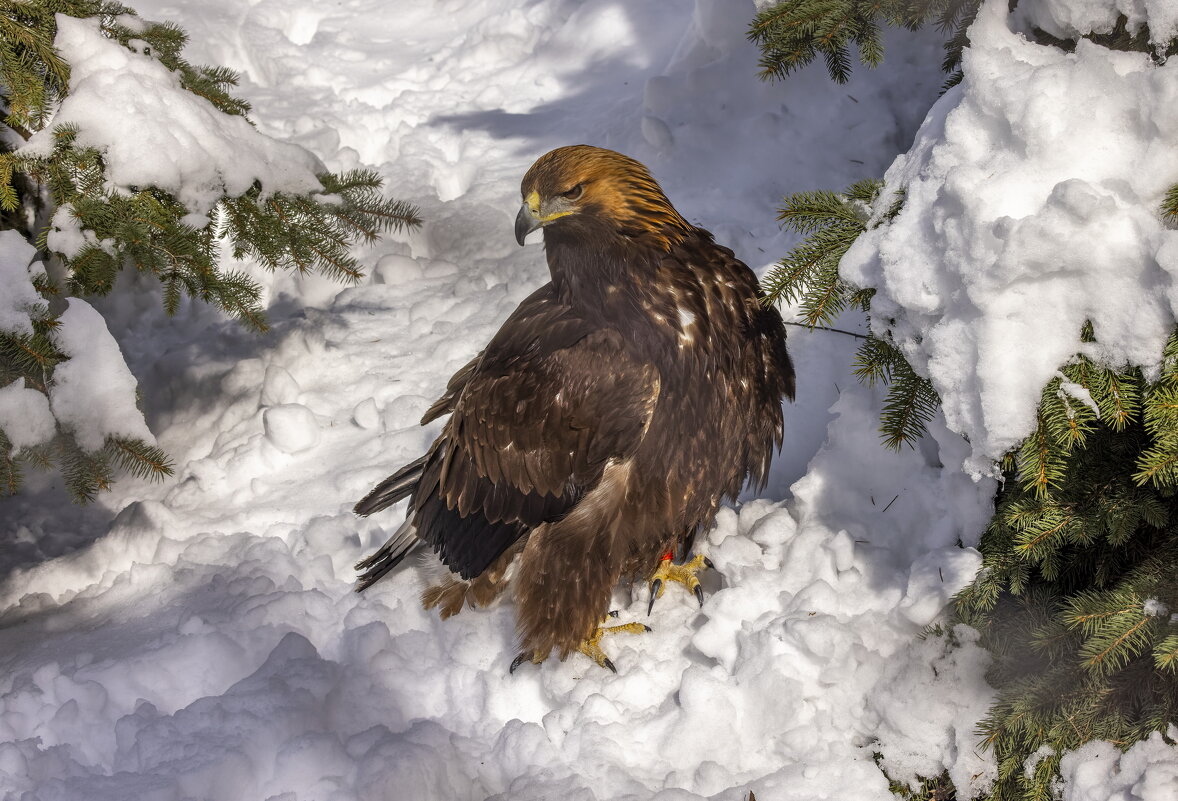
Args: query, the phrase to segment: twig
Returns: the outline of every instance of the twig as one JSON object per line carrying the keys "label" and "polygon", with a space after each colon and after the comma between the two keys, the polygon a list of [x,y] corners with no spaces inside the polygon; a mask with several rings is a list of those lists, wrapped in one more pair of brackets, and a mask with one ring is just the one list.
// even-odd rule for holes
{"label": "twig", "polygon": [[868,339],[866,335],[835,328],[817,325],[811,325],[804,323],[786,321],[782,321],[787,325],[792,325],[802,327],[809,329],[817,329],[830,331],[843,334],[862,339]]}

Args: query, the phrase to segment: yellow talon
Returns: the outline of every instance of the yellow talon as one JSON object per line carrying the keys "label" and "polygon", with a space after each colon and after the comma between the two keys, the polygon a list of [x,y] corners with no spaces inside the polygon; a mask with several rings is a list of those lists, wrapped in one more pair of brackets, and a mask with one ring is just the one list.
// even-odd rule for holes
{"label": "yellow talon", "polygon": [[624,624],[605,627],[600,626],[578,647],[578,651],[592,659],[597,665],[607,668],[616,673],[616,667],[600,647],[600,641],[605,634],[628,633],[642,633],[651,631],[650,627],[640,623],[632,622]]}
{"label": "yellow talon", "polygon": [[704,601],[703,591],[696,574],[706,568],[710,569],[714,567],[711,561],[700,553],[682,565],[676,565],[669,557],[663,559],[655,573],[651,578],[650,585],[651,592],[648,610],[648,616],[653,608],[654,602],[663,594],[667,582],[673,581],[683,584],[695,595],[701,607]]}
{"label": "yellow talon", "polygon": [[516,668],[525,661],[531,661],[532,664],[540,664],[547,658],[547,654],[535,650],[530,656],[526,651],[517,655],[509,667],[509,674],[513,674]]}
{"label": "yellow talon", "polygon": [[[632,622],[624,624],[603,627],[599,625],[590,636],[578,646],[578,651],[592,659],[597,665],[607,668],[616,673],[616,668],[600,647],[600,641],[605,634],[626,633],[642,633],[651,631],[650,627],[640,623]],[[536,664],[540,664],[546,659],[548,654],[540,651],[529,653],[525,651],[516,656],[509,668],[509,673],[514,673],[515,669],[526,661]],[[609,612],[610,617],[616,617],[618,612]]]}

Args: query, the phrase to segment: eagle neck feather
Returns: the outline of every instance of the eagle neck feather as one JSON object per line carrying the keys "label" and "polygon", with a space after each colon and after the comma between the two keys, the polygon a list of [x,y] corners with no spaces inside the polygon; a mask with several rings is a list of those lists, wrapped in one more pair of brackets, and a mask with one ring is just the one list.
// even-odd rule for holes
{"label": "eagle neck feather", "polygon": [[579,234],[546,232],[546,250],[553,288],[560,301],[580,311],[591,319],[614,323],[625,321],[628,328],[640,324],[649,318],[642,308],[642,300],[658,290],[656,279],[659,263],[668,255],[660,240],[653,242],[646,237],[630,237],[612,230],[594,227],[575,232]]}

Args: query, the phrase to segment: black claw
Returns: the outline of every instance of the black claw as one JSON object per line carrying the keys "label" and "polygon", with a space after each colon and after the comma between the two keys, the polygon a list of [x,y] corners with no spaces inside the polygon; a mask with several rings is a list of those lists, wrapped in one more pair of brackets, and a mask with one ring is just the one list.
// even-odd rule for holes
{"label": "black claw", "polygon": [[658,597],[658,593],[662,583],[662,579],[655,579],[650,588],[651,592],[648,607],[648,617],[653,608],[653,604]]}
{"label": "black claw", "polygon": [[645,631],[650,632],[654,630],[649,626],[644,624],[643,626]]}
{"label": "black claw", "polygon": [[703,558],[703,562],[706,567],[710,569],[715,569],[715,565],[708,557],[704,556]]}
{"label": "black claw", "polygon": [[614,664],[608,657],[603,657],[603,665],[617,675],[617,670]]}
{"label": "black claw", "polygon": [[512,662],[509,668],[509,675],[513,674],[516,668],[530,657],[525,653],[520,653]]}
{"label": "black claw", "polygon": [[697,585],[694,589],[694,593],[699,602],[700,607],[702,607],[704,603],[704,594],[701,586]]}

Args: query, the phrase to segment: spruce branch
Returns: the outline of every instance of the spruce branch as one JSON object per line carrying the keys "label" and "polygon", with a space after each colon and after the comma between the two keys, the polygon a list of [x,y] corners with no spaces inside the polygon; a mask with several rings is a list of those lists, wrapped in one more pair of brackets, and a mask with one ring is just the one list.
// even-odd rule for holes
{"label": "spruce branch", "polygon": [[1044,414],[1041,412],[1034,432],[1021,445],[1018,452],[1019,478],[1024,487],[1032,491],[1039,497],[1046,497],[1050,488],[1059,486],[1063,479],[1066,463],[1064,443],[1053,434]]}
{"label": "spruce branch", "polygon": [[[989,797],[996,799],[1050,798],[1058,766],[1042,760],[1026,771],[1026,760],[1046,746],[1059,755],[1094,739],[1108,739],[1125,747],[1167,726],[1178,716],[1178,636],[1165,614],[1149,610],[1145,599],[1154,599],[1162,610],[1178,607],[1178,516],[1178,482],[1161,471],[1153,482],[1133,475],[1144,455],[1173,432],[1175,338],[1167,342],[1160,379],[1148,384],[1137,367],[1112,370],[1079,357],[1060,369],[1066,379],[1088,391],[1101,413],[1093,413],[1079,390],[1061,391],[1062,377],[1044,389],[1040,405],[1040,424],[1008,471],[995,515],[979,543],[984,565],[976,579],[955,598],[955,618],[976,627],[996,660],[988,678],[999,694],[982,727],[999,762],[999,777]],[[1072,436],[1067,422],[1086,413],[1083,436]],[[1024,473],[1030,465],[1051,480],[1029,481]]]}
{"label": "spruce branch", "polygon": [[[213,305],[255,330],[267,329],[260,283],[245,271],[225,268],[224,249],[269,268],[319,273],[354,284],[364,271],[353,250],[357,244],[370,244],[385,233],[421,224],[414,206],[382,195],[382,178],[372,169],[321,175],[319,189],[306,194],[276,192],[257,183],[243,195],[220,197],[207,223],[195,228],[188,208],[170,193],[154,185],[112,190],[103,147],[81,147],[78,126],[64,123],[51,129],[49,153],[0,152],[0,228],[12,227],[61,268],[65,279],[51,282],[44,272],[31,277],[34,286],[45,299],[110,294],[122,270],[131,269],[159,279],[161,304],[169,315],[177,312],[184,296]],[[58,14],[97,20],[103,35],[175,72],[179,85],[228,115],[245,115],[250,105],[232,95],[238,76],[226,68],[191,65],[182,55],[187,36],[176,24],[141,21],[126,5],[98,0],[0,0],[0,98],[7,112],[5,125],[25,139],[48,126],[55,108],[69,91],[69,56],[53,49]],[[119,471],[154,478],[170,474],[172,466],[162,450],[135,439],[114,437],[95,453],[81,450],[72,432],[59,430],[51,445],[27,448],[15,454],[0,440],[0,492],[16,492],[25,465],[58,466],[74,499],[85,502],[107,487]],[[33,332],[0,332],[0,378],[6,386],[21,377],[29,388],[48,394],[56,365],[66,358],[54,345],[51,333],[58,322],[46,306],[28,310]],[[61,238],[48,226],[30,231],[31,221],[48,219],[66,230]],[[49,243],[78,242],[67,252],[53,253]]]}
{"label": "spruce branch", "polygon": [[768,273],[763,282],[767,303],[801,304],[802,321],[810,325],[830,324],[849,304],[867,310],[871,294],[858,291],[839,277],[838,263],[857,237],[866,230],[872,204],[882,188],[882,182],[869,180],[856,183],[843,194],[822,191],[801,193],[790,196],[779,211],[778,220],[787,228],[808,237]]}
{"label": "spruce branch", "polygon": [[788,0],[782,1],[763,9],[753,18],[747,36],[761,48],[760,74],[763,79],[782,79],[821,56],[832,79],[838,83],[846,83],[852,73],[850,47],[855,47],[860,62],[870,67],[878,66],[884,58],[880,24],[916,30],[932,19],[941,31],[951,35],[945,46],[947,52],[943,67],[946,72],[954,72],[960,63],[961,51],[967,43],[965,31],[976,15],[981,0]]}
{"label": "spruce branch", "polygon": [[930,381],[916,372],[898,348],[882,338],[869,335],[856,356],[854,372],[861,382],[871,385],[883,383],[889,386],[881,417],[881,434],[884,444],[895,451],[905,444],[911,447],[927,432],[927,423],[932,419],[940,405],[940,399]]}
{"label": "spruce branch", "polygon": [[[777,217],[785,227],[806,237],[764,279],[765,302],[797,305],[802,326],[825,328],[849,306],[869,313],[874,289],[855,287],[839,277],[838,264],[856,238],[868,229],[874,206],[881,201],[882,182],[870,179],[858,182],[842,193],[822,191],[797,193],[787,198]],[[856,358],[856,374],[864,383],[884,382],[890,386],[881,415],[881,432],[885,446],[894,449],[913,443],[923,435],[941,402],[930,381],[916,373],[898,348],[885,339],[867,334]],[[904,193],[897,193],[881,216],[884,223],[898,214]]]}
{"label": "spruce branch", "polygon": [[0,427],[0,497],[14,495],[22,484],[23,478],[21,468],[18,461],[14,456],[12,442]]}
{"label": "spruce branch", "polygon": [[98,492],[108,490],[115,476],[108,456],[102,451],[88,453],[81,448],[71,436],[61,435],[56,440],[57,461],[69,492],[76,503],[92,503]]}
{"label": "spruce branch", "polygon": [[842,334],[860,339],[867,339],[868,335],[827,326],[811,325],[804,323],[792,321],[783,321],[783,324],[788,325],[802,327],[812,330],[823,330]]}
{"label": "spruce branch", "polygon": [[124,437],[107,437],[103,451],[104,456],[121,469],[138,477],[159,480],[174,473],[174,465],[165,453],[158,447],[149,445],[140,439]]}
{"label": "spruce branch", "polygon": [[1170,225],[1178,225],[1178,184],[1168,190],[1165,196],[1161,209],[1163,219]]}
{"label": "spruce branch", "polygon": [[915,448],[915,442],[924,436],[927,431],[927,423],[932,419],[940,405],[940,399],[929,380],[917,374],[905,359],[893,375],[881,418],[881,433],[885,446],[897,451],[904,444]]}
{"label": "spruce branch", "polygon": [[1178,634],[1171,634],[1158,642],[1153,651],[1154,664],[1159,670],[1163,670],[1173,674],[1178,674]]}
{"label": "spruce branch", "polygon": [[1080,651],[1084,666],[1092,670],[1105,674],[1114,672],[1124,667],[1132,659],[1144,652],[1152,645],[1153,618],[1142,616],[1139,611],[1115,617],[1088,639]]}

